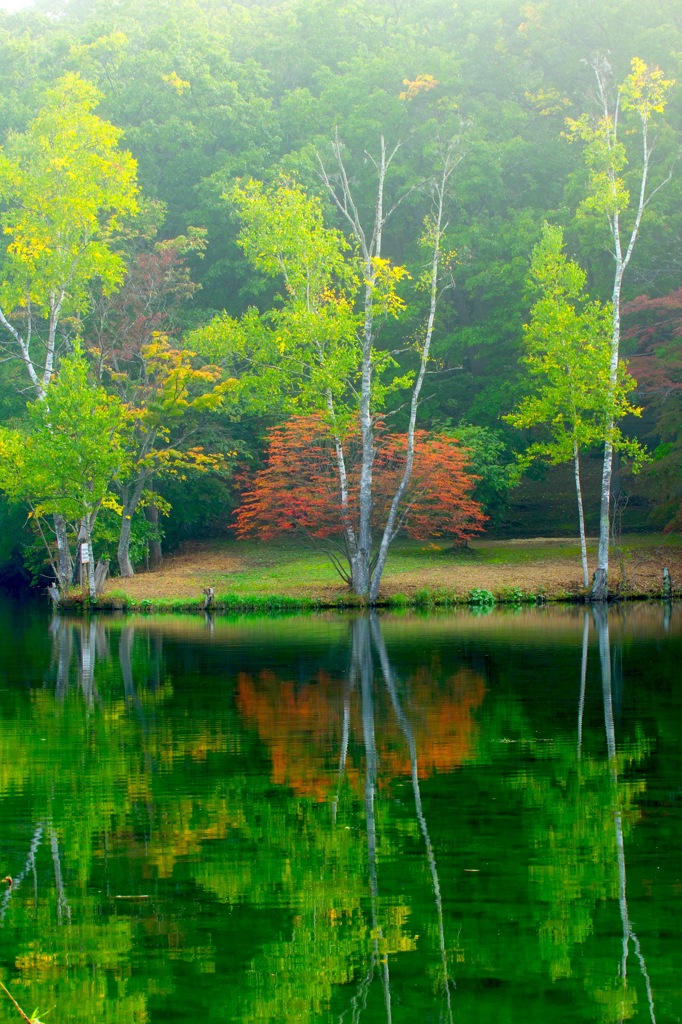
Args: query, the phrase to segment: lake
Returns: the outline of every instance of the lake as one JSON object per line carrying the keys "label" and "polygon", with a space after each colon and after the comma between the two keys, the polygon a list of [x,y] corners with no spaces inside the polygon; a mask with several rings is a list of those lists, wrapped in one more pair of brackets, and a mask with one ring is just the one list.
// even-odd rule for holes
{"label": "lake", "polygon": [[[0,978],[26,1013],[51,1022],[279,1022],[521,1024],[682,1020],[682,608],[660,604],[590,609],[563,607],[426,614],[335,615],[242,618],[165,616],[52,617],[45,606],[0,602],[0,873],[13,879],[0,885]],[[8,998],[0,992],[0,1021],[21,1019]]]}

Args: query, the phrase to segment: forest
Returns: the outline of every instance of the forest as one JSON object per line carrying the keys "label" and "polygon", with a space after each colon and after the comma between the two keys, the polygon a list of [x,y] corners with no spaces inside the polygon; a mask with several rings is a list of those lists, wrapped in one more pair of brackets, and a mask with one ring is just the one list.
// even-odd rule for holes
{"label": "forest", "polygon": [[677,531],[682,517],[680,411],[682,306],[680,145],[682,14],[674,0],[522,3],[517,0],[144,0],[46,0],[0,18],[0,577],[32,576],[63,594],[83,571],[93,598],[108,570],[128,577],[186,540],[248,536],[307,536],[323,542],[354,593],[376,601],[389,546],[399,533],[460,541],[502,526],[516,489],[531,477],[553,491],[554,467],[564,467],[573,488],[559,517],[542,523],[542,531],[600,532],[595,598],[607,595],[609,534],[616,512],[629,530]]}

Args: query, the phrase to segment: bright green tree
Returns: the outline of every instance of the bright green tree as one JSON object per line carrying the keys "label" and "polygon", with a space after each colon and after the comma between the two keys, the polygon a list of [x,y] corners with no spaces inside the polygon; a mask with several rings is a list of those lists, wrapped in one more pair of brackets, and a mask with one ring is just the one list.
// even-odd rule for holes
{"label": "bright green tree", "polygon": [[98,513],[114,479],[126,472],[128,460],[126,442],[128,417],[121,401],[90,382],[86,363],[81,354],[76,353],[63,359],[59,375],[48,386],[44,399],[30,403],[27,431],[4,429],[0,433],[0,486],[12,500],[26,502],[44,540],[56,575],[56,565],[46,533],[46,517],[57,515],[81,525],[79,551],[87,572],[90,596],[94,601],[96,594],[92,536]]}
{"label": "bright green tree", "polygon": [[540,293],[532,308],[530,321],[525,327],[526,353],[524,359],[535,382],[535,389],[506,420],[519,428],[546,427],[548,436],[527,448],[522,460],[525,466],[535,459],[544,459],[553,465],[572,460],[576,487],[584,587],[589,585],[583,505],[580,475],[580,452],[607,439],[612,446],[640,461],[644,453],[639,444],[624,437],[615,422],[628,414],[640,415],[641,410],[634,408],[627,398],[637,384],[620,362],[615,383],[610,382],[610,338],[612,319],[612,309],[588,298],[584,291],[586,275],[576,262],[567,260],[563,250],[563,233],[561,228],[545,223],[542,238],[533,251],[529,284]]}
{"label": "bright green tree", "polygon": [[0,322],[6,333],[5,342],[20,356],[38,397],[43,397],[54,372],[59,330],[66,320],[69,328],[89,307],[91,282],[98,280],[105,292],[115,290],[122,282],[125,268],[121,256],[114,251],[110,240],[124,218],[137,212],[136,164],[130,154],[118,148],[122,132],[93,113],[101,96],[91,84],[74,74],[67,74],[47,94],[45,105],[23,134],[13,134],[0,154],[0,224],[9,241],[2,263],[0,287]]}
{"label": "bright green tree", "polygon": [[[105,293],[120,287],[125,269],[121,256],[115,252],[110,241],[124,219],[137,213],[136,163],[129,153],[118,148],[122,132],[94,113],[101,94],[89,83],[76,74],[67,74],[47,93],[44,106],[24,133],[11,135],[0,156],[0,225],[9,242],[0,262],[0,344],[13,357],[20,360],[38,399],[44,399],[56,368],[59,344],[78,331],[78,321],[89,307],[91,286],[97,281]],[[58,514],[55,524],[59,553],[55,568],[60,588],[68,587],[71,574],[71,559],[65,526]]]}

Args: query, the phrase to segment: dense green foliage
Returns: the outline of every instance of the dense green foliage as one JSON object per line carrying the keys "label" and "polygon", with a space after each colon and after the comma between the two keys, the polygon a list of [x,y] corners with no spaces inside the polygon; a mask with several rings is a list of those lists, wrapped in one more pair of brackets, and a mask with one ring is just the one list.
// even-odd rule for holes
{"label": "dense green foliage", "polygon": [[[0,15],[0,132],[6,142],[0,171],[11,185],[7,162],[25,149],[64,82],[87,94],[110,133],[128,177],[135,159],[141,211],[135,224],[109,222],[98,273],[79,281],[66,307],[56,357],[77,333],[88,351],[101,348],[103,319],[128,331],[136,298],[101,295],[120,286],[120,265],[144,283],[140,257],[154,255],[160,240],[192,239],[146,312],[148,329],[169,332],[180,349],[190,330],[204,327],[224,312],[237,321],[276,309],[282,282],[239,246],[240,216],[249,179],[262,182],[266,191],[295,180],[319,206],[328,228],[346,229],[320,178],[320,162],[332,166],[330,143],[338,132],[362,217],[373,212],[372,159],[382,133],[390,146],[401,143],[387,176],[387,208],[400,201],[386,227],[385,253],[410,272],[396,287],[404,306],[381,327],[381,343],[387,352],[400,352],[394,380],[416,370],[419,334],[428,306],[422,248],[425,182],[439,148],[456,137],[463,157],[453,176],[447,209],[448,287],[440,296],[430,366],[419,426],[456,432],[460,422],[476,441],[484,465],[509,465],[515,449],[538,440],[532,433],[525,439],[502,419],[528,394],[527,367],[520,361],[531,300],[526,287],[531,256],[546,221],[563,228],[568,254],[585,270],[587,291],[596,301],[609,302],[613,277],[607,225],[592,197],[599,169],[580,137],[570,146],[566,118],[585,129],[595,79],[588,63],[595,51],[608,52],[615,83],[624,80],[635,57],[662,68],[667,80],[681,77],[682,32],[675,0],[645,6],[632,0],[608,0],[597,7],[577,0],[532,5],[513,0],[415,0],[397,4],[382,0],[259,0],[243,4],[214,0],[97,0],[44,0],[22,13]],[[644,293],[654,300],[678,289],[682,175],[675,173],[649,205],[623,291],[626,302]],[[278,399],[248,412],[237,394],[212,415],[194,418],[191,443],[171,427],[169,447],[198,449],[259,460],[265,430],[285,414]],[[224,469],[157,485],[176,508],[170,534],[228,529],[235,500]],[[641,425],[624,424],[655,450],[662,440],[676,452],[678,413],[659,415],[660,392],[646,380],[649,363],[644,360],[636,403],[646,406]],[[657,138],[650,178],[653,189],[666,180],[677,145],[682,91],[673,88],[655,129]],[[0,417],[21,420],[24,400],[15,391],[21,374],[16,361],[0,363]],[[625,133],[619,168],[623,195],[637,183],[640,153]],[[4,236],[4,293],[22,301],[10,236]],[[404,398],[397,386],[386,402],[400,428],[407,417]],[[500,503],[504,471],[484,493],[492,508]],[[637,486],[655,497],[660,482],[652,475]],[[625,332],[624,355],[633,355],[640,341]],[[674,495],[667,519],[676,515]]]}

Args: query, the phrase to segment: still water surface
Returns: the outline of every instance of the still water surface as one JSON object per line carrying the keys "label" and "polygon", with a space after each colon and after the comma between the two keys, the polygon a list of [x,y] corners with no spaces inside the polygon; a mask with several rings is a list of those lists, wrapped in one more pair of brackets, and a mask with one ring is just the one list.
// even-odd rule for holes
{"label": "still water surface", "polygon": [[[0,872],[15,880],[0,896],[0,977],[27,1012],[50,1010],[49,1022],[289,1022],[521,1024],[682,1020],[682,609],[652,606],[590,611],[572,608],[474,614],[296,617],[261,619],[104,617],[83,621],[49,617],[45,609],[0,603]],[[0,1021],[19,1020],[9,1001],[0,1004]]]}

